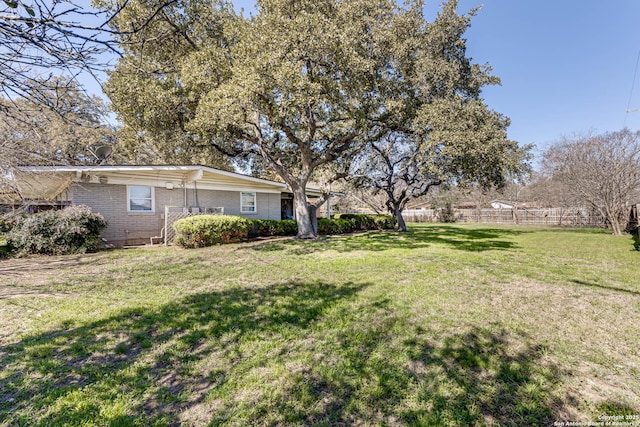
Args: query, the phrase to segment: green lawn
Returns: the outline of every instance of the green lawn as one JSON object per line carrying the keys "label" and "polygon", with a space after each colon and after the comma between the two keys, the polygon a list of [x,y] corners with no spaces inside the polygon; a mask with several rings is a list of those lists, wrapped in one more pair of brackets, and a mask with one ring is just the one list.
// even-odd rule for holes
{"label": "green lawn", "polygon": [[164,426],[183,425],[553,425],[555,421],[595,422],[612,415],[640,416],[640,282],[637,277],[640,260],[630,237],[614,237],[601,230],[545,229],[441,224],[412,226],[408,234],[385,232],[325,238],[312,242],[286,239],[192,250],[169,248],[126,249],[89,255],[0,261],[0,425]]}

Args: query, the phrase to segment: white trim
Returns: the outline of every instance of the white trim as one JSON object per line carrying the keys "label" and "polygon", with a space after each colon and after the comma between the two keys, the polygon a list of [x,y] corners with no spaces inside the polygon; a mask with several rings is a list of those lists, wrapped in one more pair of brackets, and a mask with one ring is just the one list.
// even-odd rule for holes
{"label": "white trim", "polygon": [[282,188],[286,188],[287,186],[285,183],[277,182],[249,176],[232,172],[225,171],[211,168],[202,166],[203,170],[209,172],[225,176],[239,178],[258,183],[261,183],[269,185],[274,185]]}
{"label": "white trim", "polygon": [[[151,186],[165,189],[168,182],[173,182],[174,189],[180,188],[183,185],[180,182],[162,178],[158,179],[152,177],[146,178],[139,178],[129,177],[131,178],[115,177],[109,176],[109,184],[118,185],[134,185]],[[240,185],[243,183],[225,185],[221,184],[210,185],[203,181],[197,181],[197,186],[198,190],[206,190],[229,191],[234,192],[239,191],[263,193],[282,194],[281,190],[268,187],[262,188],[256,186]],[[188,188],[192,188],[191,182]]]}
{"label": "white trim", "polygon": [[[156,203],[155,192],[155,187],[147,185],[127,185],[127,198],[126,203],[127,209],[127,213],[132,214],[155,214],[156,209],[155,208]],[[151,210],[131,210],[131,201],[130,188],[132,187],[147,187],[151,189]]]}
{"label": "white trim", "polygon": [[288,186],[284,183],[257,178],[233,172],[220,170],[204,166],[156,165],[150,165],[146,166],[50,166],[26,166],[15,168],[27,172],[84,172],[88,173],[115,172],[140,172],[161,171],[178,172],[183,171],[188,174],[187,180],[200,180],[205,172],[252,182],[274,186],[285,189]]}
{"label": "white trim", "polygon": [[280,194],[283,192],[279,190],[265,188],[255,187],[242,186],[230,185],[208,185],[202,182],[197,182],[198,190],[208,190],[221,191],[234,192],[238,191],[243,192],[266,193],[273,194]]}
{"label": "white trim", "polygon": [[[257,204],[257,193],[254,191],[241,191],[240,194],[240,212],[243,214],[257,214],[258,209]],[[244,210],[243,199],[243,195],[245,194],[252,194],[254,199],[253,207],[254,209],[255,210],[251,211]]]}

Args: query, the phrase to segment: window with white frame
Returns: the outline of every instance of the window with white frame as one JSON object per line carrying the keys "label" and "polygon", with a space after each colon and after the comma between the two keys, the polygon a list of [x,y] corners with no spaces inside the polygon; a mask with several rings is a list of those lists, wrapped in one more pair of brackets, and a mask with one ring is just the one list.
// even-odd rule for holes
{"label": "window with white frame", "polygon": [[257,213],[256,204],[256,192],[241,192],[241,213]]}
{"label": "window with white frame", "polygon": [[127,211],[133,213],[151,213],[155,212],[155,189],[151,186],[141,186],[131,185],[127,187],[128,206]]}

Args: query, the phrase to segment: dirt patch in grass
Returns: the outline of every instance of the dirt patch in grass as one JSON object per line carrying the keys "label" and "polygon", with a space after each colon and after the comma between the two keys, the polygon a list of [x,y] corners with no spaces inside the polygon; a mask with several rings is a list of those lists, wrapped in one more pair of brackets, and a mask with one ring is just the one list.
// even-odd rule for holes
{"label": "dirt patch in grass", "polygon": [[[35,256],[23,258],[7,259],[0,262],[0,277],[3,277],[1,287],[3,288],[8,284],[13,287],[24,288],[28,286],[38,287],[38,285],[48,285],[51,281],[52,277],[59,276],[65,271],[73,270],[74,272],[89,271],[94,270],[112,262],[108,252],[100,253],[59,256]],[[48,294],[41,288],[42,295]],[[0,298],[2,298],[2,289],[0,289]]]}
{"label": "dirt patch in grass", "polygon": [[69,297],[74,295],[69,293],[57,292],[52,292],[48,286],[44,285],[31,284],[22,286],[18,285],[6,285],[4,284],[0,286],[0,300],[7,299],[25,297],[42,297],[46,298],[51,297]]}

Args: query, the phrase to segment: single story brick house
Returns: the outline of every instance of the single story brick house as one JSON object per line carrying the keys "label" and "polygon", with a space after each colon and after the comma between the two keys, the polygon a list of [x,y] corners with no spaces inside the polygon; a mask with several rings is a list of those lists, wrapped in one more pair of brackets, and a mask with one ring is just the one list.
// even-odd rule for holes
{"label": "single story brick house", "polygon": [[292,195],[287,190],[286,184],[202,166],[155,165],[151,166],[32,166],[15,168],[10,177],[11,189],[0,191],[0,204],[7,206],[26,206],[30,212],[73,205],[87,205],[95,212],[102,214],[108,222],[108,226],[102,233],[107,245],[119,246],[149,242],[151,238],[164,239],[171,231],[169,217],[175,214],[213,213],[237,215],[249,218],[279,220],[293,215]]}

